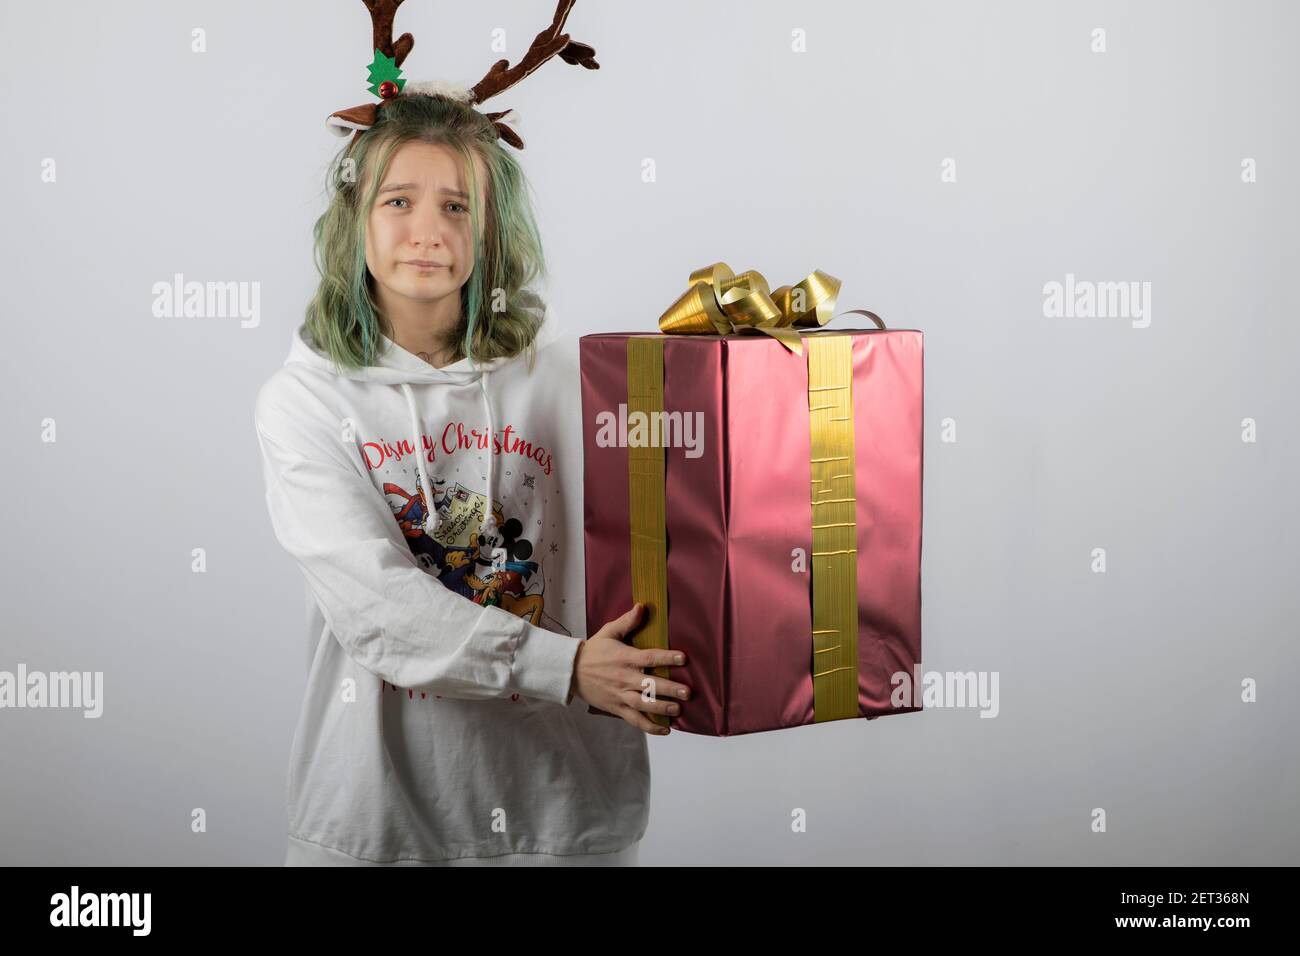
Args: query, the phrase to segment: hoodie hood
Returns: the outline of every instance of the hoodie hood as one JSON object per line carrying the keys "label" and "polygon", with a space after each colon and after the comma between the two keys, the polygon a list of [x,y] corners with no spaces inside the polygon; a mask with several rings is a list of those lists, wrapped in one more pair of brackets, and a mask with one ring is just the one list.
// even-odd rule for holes
{"label": "hoodie hood", "polygon": [[[376,364],[356,369],[337,369],[328,355],[318,350],[303,324],[294,331],[289,352],[284,365],[301,364],[353,380],[393,385],[404,384],[470,384],[479,380],[481,374],[491,372],[523,359],[522,355],[476,363],[469,357],[439,369],[397,345],[388,336],[381,334]],[[539,351],[559,336],[559,329],[552,309],[534,293],[524,293],[528,311],[543,318],[535,342]]]}
{"label": "hoodie hood", "polygon": [[[427,474],[422,444],[424,430],[414,389],[440,385],[461,386],[478,384],[485,412],[488,438],[488,461],[485,494],[487,505],[480,532],[491,547],[498,542],[498,529],[493,512],[495,455],[493,449],[494,415],[489,386],[490,377],[493,372],[523,360],[523,354],[479,362],[469,357],[442,368],[435,367],[406,350],[382,333],[376,364],[356,369],[337,369],[328,355],[318,350],[303,323],[294,331],[289,353],[283,365],[303,365],[351,380],[372,382],[381,387],[397,387],[404,393],[409,413],[412,445],[414,449],[421,486],[418,493],[425,506],[423,525],[425,533],[431,535],[437,530],[441,517],[435,497],[435,490]],[[559,329],[552,310],[535,294],[527,293],[529,311],[543,318],[534,344],[538,352],[559,337]]]}

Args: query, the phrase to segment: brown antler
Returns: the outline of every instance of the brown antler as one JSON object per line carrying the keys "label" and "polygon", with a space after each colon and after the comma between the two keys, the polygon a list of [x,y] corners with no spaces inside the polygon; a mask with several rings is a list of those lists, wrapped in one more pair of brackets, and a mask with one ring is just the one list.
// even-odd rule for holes
{"label": "brown antler", "polygon": [[569,35],[560,33],[575,0],[559,0],[552,24],[536,36],[528,51],[516,66],[510,67],[507,59],[502,59],[493,64],[486,75],[472,89],[475,102],[480,103],[520,82],[548,60],[557,55],[566,62],[589,69],[599,69],[599,64],[594,60],[595,52],[591,45],[571,40]]}
{"label": "brown antler", "polygon": [[[411,33],[404,33],[395,42],[392,38],[393,24],[396,12],[404,0],[362,0],[371,15],[373,49],[393,59],[399,68],[413,47],[414,41]],[[378,104],[370,103],[334,112],[327,120],[327,125],[341,136],[353,131],[353,143],[362,131],[374,125],[376,121]]]}
{"label": "brown antler", "polygon": [[395,43],[392,37],[393,23],[396,11],[404,0],[363,0],[370,13],[373,27],[373,49],[378,50],[394,60],[399,68],[413,47],[414,40],[410,33],[403,33]]}
{"label": "brown antler", "polygon": [[517,149],[524,149],[524,142],[517,132],[505,123],[500,122],[501,118],[509,114],[510,110],[486,113],[486,117],[493,122],[499,136]]}

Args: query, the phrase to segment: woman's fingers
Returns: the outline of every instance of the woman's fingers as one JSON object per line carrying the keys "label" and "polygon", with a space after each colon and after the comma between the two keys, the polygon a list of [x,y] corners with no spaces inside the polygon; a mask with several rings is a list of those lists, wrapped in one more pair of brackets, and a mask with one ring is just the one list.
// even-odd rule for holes
{"label": "woman's fingers", "polygon": [[[652,648],[650,649],[631,649],[632,654],[630,661],[632,666],[642,671],[657,667],[684,667],[685,659],[683,652],[670,649]],[[679,700],[687,700],[690,696],[690,690],[685,684],[650,674],[642,674],[637,680],[637,684],[644,692],[648,686],[655,698],[673,698]]]}
{"label": "woman's fingers", "polygon": [[647,700],[640,692],[633,690],[627,690],[620,695],[623,703],[641,712],[676,716],[681,713],[681,704],[670,699],[662,699],[656,698]]}
{"label": "woman's fingers", "polygon": [[619,659],[631,670],[631,687],[626,686],[617,694],[620,704],[618,715],[643,732],[661,735],[668,733],[669,729],[649,719],[646,714],[663,715],[671,718],[681,714],[681,702],[690,699],[690,690],[685,684],[644,673],[649,668],[685,667],[686,660],[683,651],[667,648],[649,648],[639,649],[628,645],[626,638],[640,626],[644,618],[646,609],[643,603],[637,602],[624,614],[608,623],[598,632],[598,636],[609,637],[624,643],[624,647],[618,650],[626,656]]}
{"label": "woman's fingers", "polygon": [[636,666],[645,669],[657,667],[685,666],[685,654],[679,650],[660,648],[634,649],[636,657]]}
{"label": "woman's fingers", "polygon": [[643,612],[644,605],[638,602],[629,610],[619,617],[607,623],[603,631],[609,636],[621,641],[627,637],[638,624]]}
{"label": "woman's fingers", "polygon": [[669,733],[669,728],[655,723],[633,707],[624,705],[619,708],[618,716],[631,724],[639,730],[645,733],[657,735],[665,735]]}
{"label": "woman's fingers", "polygon": [[638,692],[656,698],[671,699],[681,701],[690,700],[690,688],[686,685],[678,682],[648,674],[644,674],[638,680]]}

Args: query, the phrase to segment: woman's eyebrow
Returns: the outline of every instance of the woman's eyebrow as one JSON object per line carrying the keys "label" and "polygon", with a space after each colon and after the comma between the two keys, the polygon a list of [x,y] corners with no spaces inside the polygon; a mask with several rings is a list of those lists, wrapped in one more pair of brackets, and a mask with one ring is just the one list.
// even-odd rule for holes
{"label": "woman's eyebrow", "polygon": [[[392,184],[381,188],[380,195],[390,192],[403,190],[416,189],[418,184],[412,183],[401,183],[399,184]],[[440,190],[441,193],[463,199],[468,200],[468,194],[460,190],[443,187]]]}

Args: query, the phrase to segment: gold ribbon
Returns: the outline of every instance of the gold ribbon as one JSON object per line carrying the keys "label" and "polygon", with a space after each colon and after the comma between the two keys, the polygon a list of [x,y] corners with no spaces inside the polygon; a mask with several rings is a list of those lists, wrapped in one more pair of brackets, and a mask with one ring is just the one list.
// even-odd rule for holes
{"label": "gold ribbon", "polygon": [[809,338],[808,375],[812,517],[812,665],[815,722],[858,716],[858,632],[855,464],[855,434],[853,405],[852,336],[840,335]]}
{"label": "gold ribbon", "polygon": [[[668,648],[667,617],[665,454],[663,447],[654,444],[647,446],[628,446],[632,602],[644,604],[643,622],[632,638],[636,648]],[[663,337],[633,337],[626,339],[628,418],[638,411],[646,414],[649,421],[656,421],[664,410],[663,369]],[[652,722],[668,727],[671,719],[666,715],[649,714]],[[653,669],[656,677],[670,679],[668,667],[658,667]]]}
{"label": "gold ribbon", "polygon": [[[725,262],[718,262],[691,272],[688,288],[661,316],[658,327],[664,334],[712,334],[725,335],[753,330],[774,337],[793,353],[803,354],[800,330],[821,328],[831,321],[841,285],[841,280],[817,269],[794,286],[782,286],[772,293],[765,277],[755,269],[736,275]],[[883,320],[872,312],[856,309],[841,314],[857,313],[869,317],[881,330],[886,329]]]}

